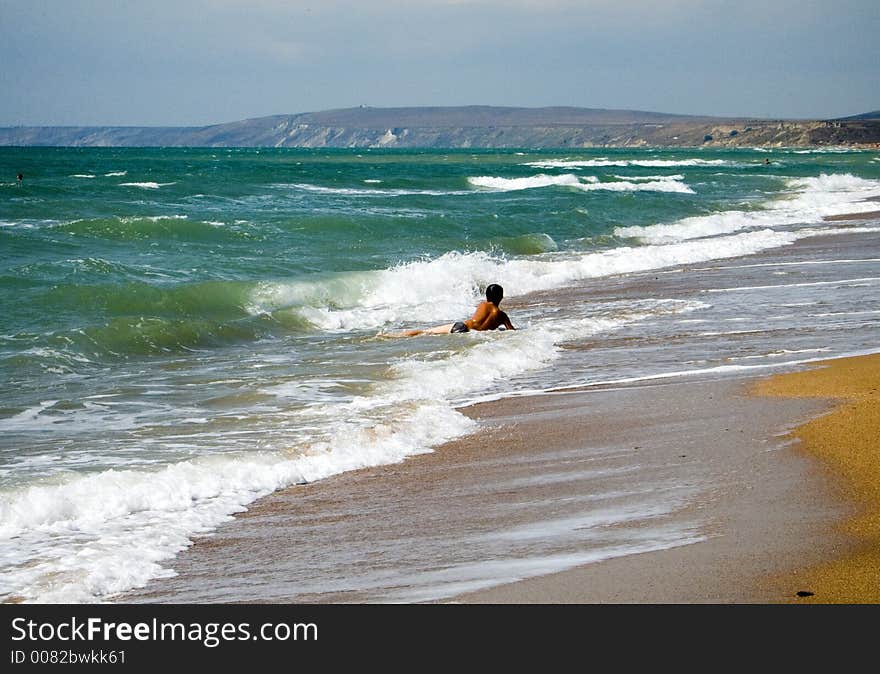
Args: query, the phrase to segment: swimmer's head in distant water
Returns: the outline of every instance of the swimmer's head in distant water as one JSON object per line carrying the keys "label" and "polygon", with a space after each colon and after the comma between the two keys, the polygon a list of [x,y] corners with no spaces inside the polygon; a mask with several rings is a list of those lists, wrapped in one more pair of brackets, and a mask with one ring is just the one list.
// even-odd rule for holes
{"label": "swimmer's head in distant water", "polygon": [[486,289],[486,297],[488,301],[496,305],[502,301],[503,295],[503,289],[500,285],[496,284],[490,284]]}

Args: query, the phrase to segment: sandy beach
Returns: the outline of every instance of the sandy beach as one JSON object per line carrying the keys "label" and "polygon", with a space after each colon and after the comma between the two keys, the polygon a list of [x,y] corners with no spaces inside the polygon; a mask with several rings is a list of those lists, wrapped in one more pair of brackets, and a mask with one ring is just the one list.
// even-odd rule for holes
{"label": "sandy beach", "polygon": [[832,477],[835,492],[840,499],[855,505],[854,513],[839,527],[847,539],[847,550],[820,564],[800,569],[792,576],[812,594],[801,599],[813,602],[842,603],[880,603],[880,398],[880,354],[818,364],[807,371],[785,374],[758,383],[754,388],[755,395],[834,399],[837,403],[832,411],[797,428],[792,435],[799,440],[803,452],[818,459]]}

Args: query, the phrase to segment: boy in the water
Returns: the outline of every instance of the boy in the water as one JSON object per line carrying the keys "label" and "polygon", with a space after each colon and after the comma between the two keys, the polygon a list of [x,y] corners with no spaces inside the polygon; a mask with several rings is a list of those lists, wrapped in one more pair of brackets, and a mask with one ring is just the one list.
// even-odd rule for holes
{"label": "boy in the water", "polygon": [[474,330],[479,331],[494,330],[502,326],[510,330],[515,329],[506,313],[500,309],[499,305],[503,298],[503,288],[497,284],[490,284],[486,289],[486,300],[479,304],[472,317],[466,320],[434,327],[422,330],[411,330],[396,334],[392,336],[407,337],[428,334],[462,333]]}

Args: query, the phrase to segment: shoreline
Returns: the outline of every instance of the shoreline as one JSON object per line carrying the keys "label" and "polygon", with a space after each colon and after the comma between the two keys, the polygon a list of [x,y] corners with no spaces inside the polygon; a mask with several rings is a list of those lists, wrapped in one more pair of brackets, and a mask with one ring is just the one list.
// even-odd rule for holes
{"label": "shoreline", "polygon": [[[743,393],[756,400],[811,400],[826,407],[785,434],[793,442],[781,451],[807,462],[806,483],[788,487],[777,505],[791,510],[786,527],[802,524],[790,498],[794,492],[817,507],[816,498],[838,510],[829,521],[813,517],[805,531],[813,538],[806,546],[812,559],[800,557],[785,539],[789,531],[777,530],[778,540],[770,541],[746,540],[746,547],[731,558],[713,550],[670,550],[622,558],[459,596],[455,601],[476,603],[635,603],[634,590],[650,603],[834,603],[867,604],[880,603],[880,454],[876,438],[880,437],[880,414],[876,396],[880,396],[880,353],[811,362],[804,369],[755,378],[744,384]],[[732,570],[731,562],[745,563],[750,570]],[[765,562],[769,552],[775,560],[769,565]],[[706,575],[708,571],[720,572],[715,578]],[[740,587],[722,590],[732,582]]]}
{"label": "shoreline", "polygon": [[837,527],[848,540],[847,548],[823,563],[798,569],[792,576],[811,594],[800,599],[809,603],[880,603],[880,439],[880,354],[832,360],[812,365],[808,370],[782,374],[758,382],[753,389],[754,395],[791,398],[833,398],[837,402],[831,411],[798,427],[791,434],[800,441],[802,451],[816,458],[834,478],[836,496],[854,505],[856,511]]}
{"label": "shoreline", "polygon": [[[482,444],[468,436],[400,463],[360,470],[269,494],[210,537],[201,538],[176,561],[177,578],[158,580],[117,600],[128,602],[192,602],[239,601],[248,592],[252,603],[468,602],[473,603],[774,603],[801,589],[764,583],[766,576],[790,573],[793,559],[818,564],[846,542],[843,535],[825,534],[848,510],[833,500],[828,480],[808,459],[786,448],[789,442],[781,433],[814,416],[828,405],[814,400],[758,399],[744,395],[753,378],[727,380],[671,381],[591,391],[573,391],[480,403],[462,411],[480,420]],[[629,518],[602,520],[620,493],[640,493]],[[688,497],[675,507],[656,509],[680,489]],[[330,565],[329,576],[316,576],[315,564]],[[633,537],[641,543],[623,547],[614,541]],[[346,581],[333,590],[334,573]]]}
{"label": "shoreline", "polygon": [[[213,533],[199,538],[170,565],[178,576],[154,580],[145,587],[113,598],[119,602],[367,603],[371,602],[580,603],[777,603],[806,601],[795,594],[820,587],[805,572],[858,549],[858,543],[838,525],[857,508],[841,495],[838,478],[785,434],[833,409],[833,394],[810,398],[754,397],[747,393],[772,373],[751,370],[734,375],[708,372],[593,387],[565,389],[488,400],[458,409],[481,423],[478,432],[403,461],[336,475],[313,483],[288,487],[262,498]],[[620,278],[598,290],[616,297],[643,296],[662,283],[669,297],[679,296],[681,274],[658,274],[652,280],[638,274]],[[818,238],[763,257],[786,262],[791,252],[821,250],[826,241]],[[853,258],[862,238],[835,241],[836,254]],[[596,508],[630,513],[604,525],[594,518]],[[686,288],[716,287],[697,266]],[[566,349],[575,357],[595,346],[589,342]],[[802,361],[785,366],[798,372],[809,366]],[[664,497],[687,493],[682,505]],[[622,549],[615,540],[641,541]],[[808,601],[823,601],[824,591]]]}

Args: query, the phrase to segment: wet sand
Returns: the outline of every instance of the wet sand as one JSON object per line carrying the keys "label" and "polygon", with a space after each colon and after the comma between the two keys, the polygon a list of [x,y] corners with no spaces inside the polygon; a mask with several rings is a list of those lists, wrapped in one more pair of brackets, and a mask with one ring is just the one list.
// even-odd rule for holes
{"label": "wet sand", "polygon": [[866,220],[875,220],[880,219],[880,210],[871,211],[862,213],[837,215],[835,216],[826,216],[822,219],[829,222],[840,222]]}
{"label": "wet sand", "polygon": [[[756,398],[823,400],[831,409],[796,427],[788,435],[795,443],[782,452],[790,456],[773,467],[777,478],[763,485],[756,481],[751,490],[730,489],[712,506],[725,521],[716,540],[690,547],[619,559],[460,597],[465,602],[628,602],[635,601],[684,602],[704,601],[880,604],[880,354],[819,362],[805,370],[757,380],[743,388]],[[763,509],[816,507],[815,497],[835,500],[845,515],[841,520],[824,520],[822,509],[784,514]],[[799,486],[789,482],[794,476],[784,464],[799,455],[809,466]],[[642,598],[633,598],[633,587],[642,589]],[[765,519],[762,528],[753,518]]]}
{"label": "wet sand", "polygon": [[[780,603],[800,600],[796,593],[803,590],[799,567],[835,556],[850,543],[832,526],[851,509],[842,500],[834,498],[833,481],[793,443],[786,443],[779,423],[821,408],[776,407],[781,399],[771,401],[744,398],[750,382],[728,382],[728,388],[708,402],[709,424],[688,434],[691,456],[717,476],[714,488],[700,495],[693,506],[707,517],[706,540],[691,546],[622,557],[457,597],[457,601],[483,603]],[[669,387],[692,388],[688,397],[705,393],[694,383],[661,384],[667,395]],[[658,429],[647,427],[645,436],[655,443]],[[671,415],[663,423],[674,426],[681,419]],[[712,423],[713,417],[723,423]]]}
{"label": "wet sand", "polygon": [[[825,476],[811,459],[793,451],[783,433],[824,408],[816,400],[758,399],[744,395],[747,379],[723,381],[678,381],[508,399],[474,406],[467,411],[482,422],[480,438],[468,437],[398,464],[354,472],[271,494],[212,536],[200,539],[175,565],[179,575],[122,598],[130,602],[214,602],[218,601],[291,602],[461,601],[476,602],[783,602],[801,587],[764,582],[768,576],[784,574],[805,561],[819,563],[846,542],[831,527],[847,512],[833,499]],[[638,508],[602,495],[636,493],[646,489],[662,503],[683,489],[688,495],[684,506],[640,515]],[[619,507],[635,512],[629,519],[603,521],[597,514]],[[644,552],[630,544],[616,544],[615,530],[631,541],[634,530]]]}

